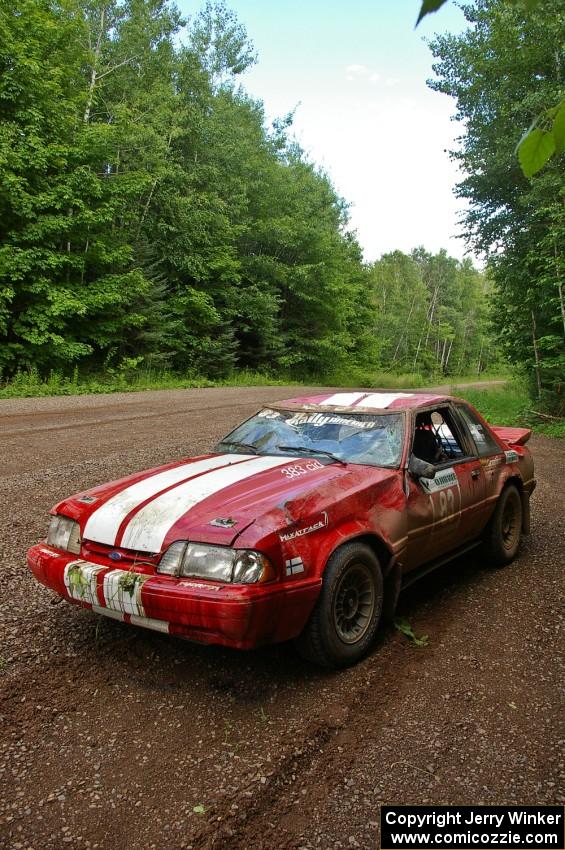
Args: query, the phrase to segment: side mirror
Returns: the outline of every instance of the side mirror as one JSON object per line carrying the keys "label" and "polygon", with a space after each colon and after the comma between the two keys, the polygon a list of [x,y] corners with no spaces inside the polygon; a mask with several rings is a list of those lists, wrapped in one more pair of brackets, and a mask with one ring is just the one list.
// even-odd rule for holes
{"label": "side mirror", "polygon": [[412,454],[409,461],[408,470],[416,479],[424,478],[433,479],[436,473],[436,468],[431,464],[424,461]]}

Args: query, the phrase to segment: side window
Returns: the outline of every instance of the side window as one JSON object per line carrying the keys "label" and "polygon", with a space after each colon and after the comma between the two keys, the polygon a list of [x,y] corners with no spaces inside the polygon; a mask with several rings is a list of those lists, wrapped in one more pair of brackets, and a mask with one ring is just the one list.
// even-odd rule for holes
{"label": "side window", "polygon": [[488,432],[483,425],[469,408],[463,405],[458,405],[458,410],[469,430],[478,452],[479,456],[491,455],[501,452],[501,449]]}
{"label": "side window", "polygon": [[450,411],[446,408],[440,408],[436,410],[419,413],[416,418],[413,448],[414,455],[424,461],[434,464],[440,464],[449,460],[463,458],[466,453],[463,448],[456,427],[453,423]]}

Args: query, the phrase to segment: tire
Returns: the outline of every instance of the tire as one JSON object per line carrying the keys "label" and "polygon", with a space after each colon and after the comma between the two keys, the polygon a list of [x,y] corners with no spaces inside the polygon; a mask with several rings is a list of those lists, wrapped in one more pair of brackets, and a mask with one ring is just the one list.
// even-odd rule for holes
{"label": "tire", "polygon": [[305,628],[296,641],[298,651],[306,659],[322,667],[331,668],[345,667],[356,663],[367,654],[377,631],[383,607],[383,580],[379,562],[371,548],[365,544],[352,542],[342,546],[331,555],[324,571],[322,587],[317,603]]}
{"label": "tire", "polygon": [[509,484],[502,492],[499,498],[493,515],[487,527],[483,545],[483,552],[486,559],[494,566],[504,566],[510,563],[516,556],[520,545],[522,522],[522,503],[519,491],[513,484]]}

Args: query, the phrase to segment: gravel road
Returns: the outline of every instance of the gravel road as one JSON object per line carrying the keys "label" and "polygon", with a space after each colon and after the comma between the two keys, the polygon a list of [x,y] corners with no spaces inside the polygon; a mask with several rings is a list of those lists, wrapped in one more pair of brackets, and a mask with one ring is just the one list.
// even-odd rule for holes
{"label": "gravel road", "polygon": [[533,532],[514,565],[492,572],[474,555],[449,565],[402,594],[399,611],[430,644],[420,649],[392,629],[383,631],[371,656],[353,669],[338,673],[318,672],[297,658],[289,645],[245,653],[194,645],[101,618],[60,601],[33,579],[24,562],[26,548],[46,533],[48,508],[65,494],[175,458],[208,450],[217,438],[265,401],[296,395],[296,387],[166,391],[105,396],[0,401],[1,491],[0,700],[0,847],[12,850],[77,848],[156,850],[273,850],[377,848],[380,803],[539,804],[565,802],[562,639],[563,609],[564,445],[542,436],[531,439],[539,483],[533,499]]}

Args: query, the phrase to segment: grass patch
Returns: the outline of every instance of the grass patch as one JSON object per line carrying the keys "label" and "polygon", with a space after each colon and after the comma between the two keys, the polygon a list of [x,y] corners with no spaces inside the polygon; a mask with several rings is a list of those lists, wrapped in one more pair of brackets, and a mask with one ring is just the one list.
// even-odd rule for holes
{"label": "grass patch", "polygon": [[565,438],[565,420],[558,420],[550,422],[544,420],[533,412],[531,407],[536,405],[529,397],[526,387],[519,381],[511,381],[503,387],[496,387],[480,389],[464,388],[458,389],[457,384],[452,387],[453,394],[470,402],[485,418],[490,424],[530,428],[536,432],[559,438]]}
{"label": "grass patch", "polygon": [[322,378],[312,379],[310,383],[339,387],[359,387],[407,390],[418,387],[441,386],[456,383],[467,383],[491,380],[502,380],[507,381],[512,379],[512,375],[507,372],[483,373],[479,376],[475,373],[447,377],[440,374],[426,374],[418,372],[394,373],[384,370],[369,372],[365,370],[353,369],[345,373],[340,371],[328,374]]}

